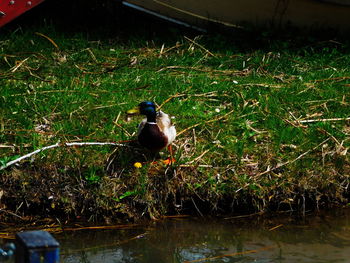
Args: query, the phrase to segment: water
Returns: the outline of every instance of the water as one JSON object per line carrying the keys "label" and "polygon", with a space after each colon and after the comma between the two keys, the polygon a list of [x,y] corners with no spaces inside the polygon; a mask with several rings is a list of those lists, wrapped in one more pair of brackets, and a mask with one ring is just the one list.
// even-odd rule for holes
{"label": "water", "polygon": [[[282,215],[225,219],[201,218],[170,218],[144,225],[112,230],[94,230],[68,231],[63,234],[54,235],[61,245],[61,263],[68,263],[159,263],[204,262],[248,262],[265,263],[269,262],[326,263],[350,262],[350,210],[337,210],[328,212],[298,217]],[[7,262],[13,263],[13,259]]]}
{"label": "water", "polygon": [[55,235],[61,244],[61,262],[69,263],[88,262],[94,263],[107,262],[126,263],[131,262],[150,263],[207,262],[299,262],[327,263],[332,262],[350,262],[350,211],[343,211],[314,215],[307,215],[303,218],[298,218],[280,215],[272,218],[253,217],[249,218],[222,219],[176,218],[159,221],[148,226],[141,226],[129,229],[115,230],[80,231],[63,235]]}

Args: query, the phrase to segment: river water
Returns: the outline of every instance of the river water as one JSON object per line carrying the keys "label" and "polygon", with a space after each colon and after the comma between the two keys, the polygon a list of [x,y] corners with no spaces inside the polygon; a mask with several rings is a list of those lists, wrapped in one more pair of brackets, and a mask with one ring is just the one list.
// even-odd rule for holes
{"label": "river water", "polygon": [[146,263],[212,262],[299,262],[327,263],[332,262],[350,262],[350,210],[338,210],[325,213],[312,214],[303,216],[284,215],[240,217],[221,219],[205,218],[169,218],[146,225],[136,226],[124,229],[112,230],[76,231],[54,236],[61,243],[61,262],[70,263],[100,263],[104,262],[127,263],[131,262]]}

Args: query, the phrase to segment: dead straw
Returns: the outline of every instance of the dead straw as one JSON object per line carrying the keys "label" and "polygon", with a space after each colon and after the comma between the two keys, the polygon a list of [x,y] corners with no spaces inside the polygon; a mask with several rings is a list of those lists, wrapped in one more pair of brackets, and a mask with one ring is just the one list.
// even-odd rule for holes
{"label": "dead straw", "polygon": [[203,122],[198,123],[186,128],[178,133],[177,136],[178,136],[188,131],[193,129],[194,128],[203,124],[206,124],[214,122],[221,120],[225,118],[231,114],[232,114],[234,110],[232,110],[227,113],[219,117]]}
{"label": "dead straw", "polygon": [[184,37],[184,38],[196,46],[200,48],[205,51],[208,55],[215,57],[215,55],[203,46],[199,44],[193,40],[185,36]]}
{"label": "dead straw", "polygon": [[271,169],[268,168],[267,170],[256,175],[256,177],[263,175],[264,175],[273,171],[289,164],[293,163],[302,158],[306,155],[315,150],[327,142],[331,138],[327,138],[327,139],[323,141],[319,144],[313,148],[303,153],[296,158],[292,160],[284,162],[284,163],[278,165]]}

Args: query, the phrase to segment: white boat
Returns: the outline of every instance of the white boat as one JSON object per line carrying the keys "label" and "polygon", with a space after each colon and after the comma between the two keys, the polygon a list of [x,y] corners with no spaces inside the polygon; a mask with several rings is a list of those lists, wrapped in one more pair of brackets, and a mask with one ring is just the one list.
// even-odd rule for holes
{"label": "white boat", "polygon": [[319,28],[334,28],[342,31],[346,31],[350,29],[350,0],[124,0],[123,4],[174,22],[194,27],[204,28],[210,23],[221,24],[230,27],[241,27],[246,24],[261,26],[283,26],[289,24],[296,27]]}

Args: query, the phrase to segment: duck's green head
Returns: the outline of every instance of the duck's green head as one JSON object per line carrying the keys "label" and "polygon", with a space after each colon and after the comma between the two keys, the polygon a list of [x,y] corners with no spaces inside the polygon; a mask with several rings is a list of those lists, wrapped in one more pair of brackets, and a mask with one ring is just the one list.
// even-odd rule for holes
{"label": "duck's green head", "polygon": [[127,111],[128,114],[140,114],[148,116],[153,115],[156,113],[156,105],[152,102],[148,101],[144,101],[139,104],[138,107],[135,108]]}

